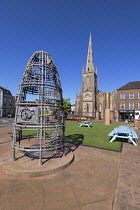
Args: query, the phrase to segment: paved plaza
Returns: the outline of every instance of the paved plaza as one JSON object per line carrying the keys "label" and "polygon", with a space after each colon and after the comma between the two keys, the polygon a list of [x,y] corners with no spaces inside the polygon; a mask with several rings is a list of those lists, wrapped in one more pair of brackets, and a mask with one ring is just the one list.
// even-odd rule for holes
{"label": "paved plaza", "polygon": [[[129,142],[123,143],[123,147],[122,152],[116,152],[84,146],[71,146],[71,148],[75,157],[73,162],[67,167],[55,173],[38,177],[14,176],[3,173],[1,167],[0,174],[0,210],[68,210],[66,209],[81,210],[139,210],[140,208],[140,143],[138,138],[137,142],[138,146],[135,146]],[[11,134],[7,134],[13,129],[9,126],[7,127],[0,128],[0,153],[1,159],[6,153],[11,151]],[[137,127],[135,129],[140,139],[140,131]],[[31,159],[33,164],[37,160]],[[47,167],[47,162],[43,164]],[[39,168],[43,166],[38,166]]]}

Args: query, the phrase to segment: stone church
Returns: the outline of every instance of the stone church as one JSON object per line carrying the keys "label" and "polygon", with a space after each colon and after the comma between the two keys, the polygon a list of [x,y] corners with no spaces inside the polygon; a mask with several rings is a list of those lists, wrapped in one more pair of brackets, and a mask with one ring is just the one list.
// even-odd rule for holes
{"label": "stone church", "polygon": [[[83,67],[82,72],[82,89],[80,93],[76,95],[75,112],[75,116],[84,117],[96,118],[97,119],[104,118],[105,102],[105,93],[101,91],[98,90],[98,76],[97,69],[95,70],[94,66],[94,62],[92,48],[92,38],[90,33],[90,35],[88,47],[87,60],[86,64],[86,68],[85,71]],[[114,90],[111,95],[110,93],[110,102],[111,118],[114,119],[115,119],[116,105],[116,93]]]}

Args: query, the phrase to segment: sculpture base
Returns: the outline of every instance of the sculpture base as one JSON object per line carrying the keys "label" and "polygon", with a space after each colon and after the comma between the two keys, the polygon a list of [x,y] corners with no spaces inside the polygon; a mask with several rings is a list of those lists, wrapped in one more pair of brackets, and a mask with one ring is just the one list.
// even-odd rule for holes
{"label": "sculpture base", "polygon": [[67,167],[73,162],[74,158],[74,154],[72,152],[68,153],[66,156],[60,157],[56,157],[58,156],[48,159],[43,159],[43,164],[42,166],[38,166],[38,159],[34,158],[30,158],[25,155],[21,152],[20,151],[16,151],[16,160],[14,161],[12,161],[12,151],[10,151],[1,156],[0,161],[0,170],[4,173],[8,175],[20,177],[38,177],[47,175],[55,173],[60,171]]}

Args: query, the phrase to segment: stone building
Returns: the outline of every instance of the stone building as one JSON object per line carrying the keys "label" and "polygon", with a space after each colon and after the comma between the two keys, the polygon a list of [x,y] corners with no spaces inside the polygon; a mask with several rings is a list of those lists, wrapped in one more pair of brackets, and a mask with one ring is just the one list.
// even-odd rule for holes
{"label": "stone building", "polygon": [[92,50],[92,44],[91,33],[90,35],[88,49],[87,60],[86,65],[86,69],[83,68],[82,73],[82,90],[80,94],[77,94],[76,99],[76,108],[75,113],[76,115],[85,116],[90,116],[95,117],[95,115],[97,108],[97,95],[98,89],[97,76],[97,72],[95,72],[94,65],[93,55]]}
{"label": "stone building", "polygon": [[0,86],[0,117],[7,117],[9,115],[14,115],[15,113],[15,97],[13,96],[12,95],[10,91],[5,88]]}
{"label": "stone building", "polygon": [[[82,117],[88,117],[100,119],[100,118],[104,118],[105,110],[105,93],[99,90],[98,89],[98,78],[97,69],[95,70],[94,66],[94,62],[92,48],[92,38],[90,33],[90,35],[88,47],[87,60],[86,65],[86,69],[83,68],[82,73],[82,89],[80,93],[76,95],[75,112],[75,116]],[[112,120],[115,120],[117,117],[116,92],[117,91],[113,91],[111,95],[110,93],[110,109],[111,113],[110,115]]]}

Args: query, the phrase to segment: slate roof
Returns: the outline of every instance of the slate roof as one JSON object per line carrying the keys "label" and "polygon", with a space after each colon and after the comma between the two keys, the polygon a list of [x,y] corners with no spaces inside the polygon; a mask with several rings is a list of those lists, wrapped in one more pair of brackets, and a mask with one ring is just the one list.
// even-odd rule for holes
{"label": "slate roof", "polygon": [[130,82],[126,84],[118,89],[116,90],[123,90],[136,89],[140,89],[140,81],[133,81],[135,82]]}
{"label": "slate roof", "polygon": [[8,95],[12,95],[10,91],[5,88],[1,86],[0,85],[0,89],[4,92],[3,93]]}

